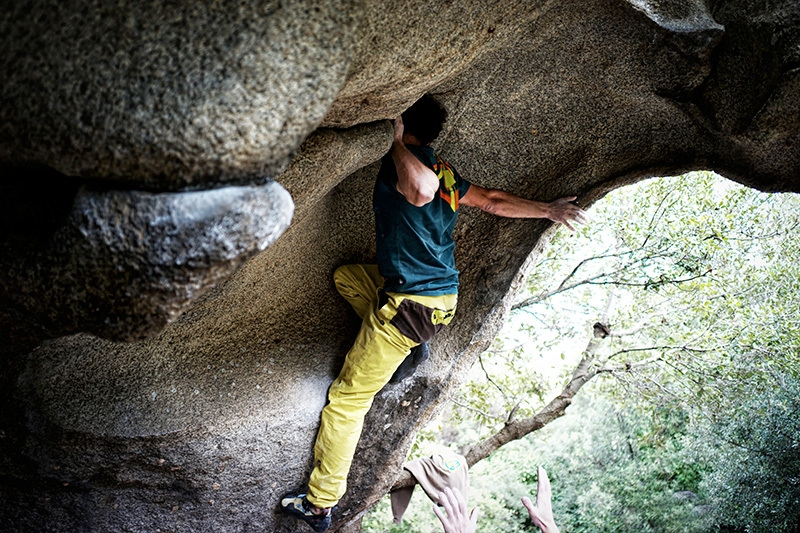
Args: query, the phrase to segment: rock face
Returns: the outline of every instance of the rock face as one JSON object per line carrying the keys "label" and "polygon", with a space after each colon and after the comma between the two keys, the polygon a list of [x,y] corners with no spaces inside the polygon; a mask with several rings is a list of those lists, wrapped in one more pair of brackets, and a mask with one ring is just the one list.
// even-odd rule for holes
{"label": "rock face", "polygon": [[4,283],[26,309],[41,310],[38,318],[52,333],[90,331],[106,337],[129,341],[153,335],[182,313],[195,296],[224,280],[248,258],[267,247],[290,225],[294,205],[289,193],[274,181],[260,186],[230,186],[211,190],[157,194],[139,191],[99,191],[82,188],[74,196],[73,205],[64,225],[58,229],[45,246],[27,256],[7,257],[8,273]]}
{"label": "rock face", "polygon": [[278,171],[300,143],[320,122],[343,84],[354,50],[361,11],[354,1],[179,2],[148,0],[142,2],[56,1],[11,2],[2,8],[2,35],[3,106],[0,110],[0,161],[43,163],[67,175],[116,181],[163,190],[228,182],[247,183]]}
{"label": "rock face", "polygon": [[[274,512],[279,495],[302,486],[310,470],[314,437],[327,390],[359,325],[335,292],[330,275],[342,263],[375,261],[370,195],[378,161],[391,145],[391,119],[426,91],[444,101],[451,116],[435,148],[473,182],[544,200],[574,194],[587,206],[610,190],[646,177],[706,168],[765,191],[800,191],[800,6],[797,2],[697,1],[426,2],[422,1],[229,2],[99,2],[72,0],[65,2],[19,2],[1,7],[0,163],[3,173],[0,291],[0,529],[4,531],[297,531],[300,526]],[[369,414],[335,527],[347,526],[391,487],[416,431],[431,419],[500,326],[520,270],[549,230],[546,222],[505,220],[465,209],[456,228],[457,260],[462,272],[458,317],[432,344],[432,355],[412,378],[382,390]]]}

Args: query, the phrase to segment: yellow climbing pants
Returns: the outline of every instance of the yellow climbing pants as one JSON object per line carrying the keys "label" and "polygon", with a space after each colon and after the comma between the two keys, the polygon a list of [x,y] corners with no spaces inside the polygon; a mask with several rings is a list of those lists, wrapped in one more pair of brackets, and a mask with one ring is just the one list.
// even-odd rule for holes
{"label": "yellow climbing pants", "polygon": [[381,288],[384,282],[375,265],[348,265],[338,268],[333,277],[337,289],[363,320],[356,340],[347,355],[341,372],[329,389],[328,403],[322,411],[321,422],[315,445],[315,466],[309,481],[308,500],[317,507],[328,508],[336,505],[345,492],[348,472],[361,434],[364,418],[371,406],[375,395],[381,390],[413,347],[430,339],[453,318],[458,295],[426,296],[386,292]]}

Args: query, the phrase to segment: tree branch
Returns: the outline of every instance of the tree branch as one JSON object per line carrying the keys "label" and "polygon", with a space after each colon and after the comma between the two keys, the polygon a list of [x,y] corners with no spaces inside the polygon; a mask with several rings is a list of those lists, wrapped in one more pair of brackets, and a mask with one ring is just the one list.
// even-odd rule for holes
{"label": "tree branch", "polygon": [[481,410],[476,408],[460,402],[454,399],[453,398],[452,402],[456,405],[462,408],[473,412],[489,420],[499,420],[500,418],[496,416],[493,416]]}
{"label": "tree branch", "polygon": [[[560,394],[535,415],[528,418],[516,421],[509,420],[499,432],[473,445],[466,453],[465,457],[470,468],[505,444],[523,437],[543,427],[550,422],[564,415],[566,407],[570,405],[574,397],[582,387],[598,373],[595,364],[597,351],[604,339],[608,337],[609,333],[607,329],[594,327],[593,332],[593,337],[589,342],[583,353],[581,360],[573,371],[571,379],[563,389]],[[412,486],[417,482],[408,470],[403,469],[398,476],[390,491]]]}
{"label": "tree branch", "polygon": [[643,287],[648,288],[671,284],[677,285],[695,280],[704,277],[712,272],[712,269],[708,269],[704,272],[690,277],[678,279],[669,279],[649,280],[641,282],[628,282],[613,280],[615,281],[606,281],[600,282],[590,281],[585,284],[592,285],[609,285],[629,287]]}
{"label": "tree branch", "polygon": [[605,272],[576,282],[569,285],[565,285],[566,281],[573,276],[574,272],[570,274],[558,288],[520,301],[512,305],[511,309],[516,310],[545,300],[559,293],[568,291],[583,285],[609,285],[629,287],[644,287],[648,288],[671,284],[676,285],[689,282],[706,276],[712,272],[712,269],[708,269],[704,272],[690,277],[678,279],[668,279],[648,280],[640,282],[630,282],[614,279],[607,281],[598,281],[598,280],[611,277],[618,272],[624,272],[630,270],[634,264],[641,262],[640,260],[628,264],[621,268],[611,273]]}
{"label": "tree branch", "polygon": [[505,400],[507,397],[505,391],[494,381],[484,365],[482,355],[478,357],[478,359],[480,366],[488,382],[492,384],[500,393]]}
{"label": "tree branch", "polygon": [[584,384],[590,380],[598,373],[594,365],[597,350],[606,336],[595,331],[595,335],[589,342],[584,352],[581,360],[573,372],[570,380],[557,397],[552,400],[534,416],[507,423],[500,431],[470,447],[465,456],[470,467],[485,458],[505,444],[523,437],[543,427],[550,422],[563,415],[574,397]]}
{"label": "tree branch", "polygon": [[643,360],[631,363],[630,362],[614,367],[602,367],[597,369],[597,373],[606,373],[627,372],[646,366],[655,362],[663,360],[662,354],[659,354]]}

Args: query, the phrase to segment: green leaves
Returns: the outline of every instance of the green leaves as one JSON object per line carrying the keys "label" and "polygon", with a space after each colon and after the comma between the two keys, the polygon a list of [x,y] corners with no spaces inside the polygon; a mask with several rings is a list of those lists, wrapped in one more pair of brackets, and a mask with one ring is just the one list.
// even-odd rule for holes
{"label": "green leaves", "polygon": [[[496,429],[517,403],[533,412],[557,391],[575,366],[597,320],[607,325],[611,334],[596,352],[595,368],[605,369],[605,380],[592,387],[594,398],[609,397],[625,414],[628,430],[611,421],[586,420],[586,412],[581,412],[582,431],[606,434],[586,448],[574,448],[579,429],[563,430],[557,440],[565,452],[557,455],[546,443],[530,453],[536,457],[522,472],[534,472],[537,461],[551,461],[550,473],[567,481],[561,486],[562,520],[574,531],[700,531],[709,526],[693,509],[697,507],[710,516],[710,505],[719,501],[713,492],[725,482],[719,473],[742,452],[726,455],[700,453],[707,448],[720,451],[728,445],[712,429],[738,420],[739,438],[751,433],[746,421],[768,416],[768,407],[749,404],[751,397],[772,398],[776,393],[775,376],[796,376],[800,370],[800,249],[800,198],[796,195],[770,195],[747,189],[705,171],[680,177],[649,180],[611,193],[592,208],[592,222],[575,233],[558,232],[528,276],[507,328],[473,371],[473,380],[462,389],[454,410],[461,425],[478,424],[481,437]],[[690,490],[694,499],[675,503],[673,493]],[[490,459],[494,470],[505,455],[503,448]],[[576,409],[594,409],[583,402],[568,409],[568,419]],[[627,441],[629,454],[619,452],[625,449],[615,438]],[[523,385],[529,381],[536,385],[529,393]],[[561,419],[544,430],[562,427]]]}
{"label": "green leaves", "polygon": [[[482,507],[481,531],[533,531],[518,498],[535,493],[535,468],[542,464],[551,475],[556,520],[567,532],[606,532],[797,531],[800,511],[800,196],[789,194],[764,194],[735,184],[706,171],[678,177],[653,179],[614,191],[591,208],[591,222],[574,232],[557,231],[529,274],[505,329],[475,366],[444,417],[423,434],[427,442],[461,449],[502,429],[508,422],[537,413],[569,380],[582,357],[589,355],[592,370],[600,373],[580,391],[565,415],[528,437],[506,445],[473,467],[471,504]],[[598,323],[607,331],[593,353],[588,349]],[[428,448],[419,440],[417,454]]]}
{"label": "green leaves", "polygon": [[800,382],[795,377],[777,376],[774,382],[775,387],[763,393],[749,396],[740,406],[752,416],[734,416],[705,426],[705,439],[715,445],[702,449],[707,459],[713,462],[714,470],[703,478],[702,487],[712,498],[711,510],[716,523],[756,532],[795,532],[800,525]]}

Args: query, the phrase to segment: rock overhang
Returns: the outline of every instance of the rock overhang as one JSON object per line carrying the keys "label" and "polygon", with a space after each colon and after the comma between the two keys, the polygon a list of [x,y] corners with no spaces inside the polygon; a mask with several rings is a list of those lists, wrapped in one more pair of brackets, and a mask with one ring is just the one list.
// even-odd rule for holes
{"label": "rock overhang", "polygon": [[[7,457],[34,456],[38,465],[77,463],[60,482],[83,483],[89,493],[125,499],[122,481],[149,471],[152,446],[171,446],[170,465],[137,494],[137,509],[148,509],[164,523],[218,523],[228,510],[280,531],[290,526],[256,508],[307,474],[318,409],[357,326],[329,282],[333,268],[347,261],[372,261],[374,254],[369,197],[378,159],[391,139],[390,119],[423,92],[432,91],[448,105],[452,117],[436,148],[471,180],[544,199],[575,193],[587,204],[614,186],[655,174],[704,167],[766,190],[799,190],[797,50],[799,9],[790,1],[765,12],[749,2],[722,2],[709,13],[704,2],[630,2],[572,2],[505,3],[497,16],[489,3],[450,4],[354,2],[337,4],[348,22],[333,31],[351,32],[343,40],[354,57],[332,67],[338,84],[319,107],[304,108],[306,132],[277,140],[285,149],[281,157],[241,158],[241,172],[220,171],[247,151],[227,150],[228,143],[248,145],[257,131],[233,128],[233,115],[207,123],[225,141],[208,153],[187,151],[200,166],[172,158],[176,138],[167,127],[161,141],[143,128],[143,139],[163,152],[153,158],[163,169],[131,172],[148,188],[174,175],[166,191],[210,188],[272,178],[292,194],[296,210],[293,224],[265,250],[255,252],[149,339],[124,344],[81,335],[50,340],[29,356],[22,352],[23,367],[4,378],[21,378],[10,412],[23,404],[33,417],[28,425],[6,418],[9,435],[30,435],[26,446],[5,449]],[[547,224],[497,220],[465,212],[456,231],[462,283],[458,317],[450,329],[435,340],[432,361],[412,382],[385,390],[367,420],[367,428],[389,428],[389,432],[367,431],[351,478],[363,490],[343,503],[352,517],[386,490],[415,430],[436,411],[503,319],[505,297],[534,246],[547,231]],[[439,35],[456,26],[453,43],[408,42],[390,49],[402,21],[384,15],[427,6]],[[216,501],[214,511],[173,512],[157,505],[171,482]],[[34,517],[55,516],[34,503],[45,491],[66,507],[77,498],[67,487],[53,492],[36,472],[25,471],[33,489],[19,490],[19,500]],[[85,529],[120,528],[133,514],[117,515],[86,502],[95,514]],[[228,465],[220,484],[231,488],[227,504],[204,488],[215,475],[194,459],[201,458],[219,468]],[[66,121],[80,155],[82,129],[97,122],[91,114]],[[176,94],[159,99],[181,112],[183,85],[175,79],[161,82]],[[109,483],[93,477],[101,468],[127,471]],[[446,49],[453,62],[432,74],[428,67]],[[204,167],[215,184],[207,188],[187,170]],[[401,417],[387,422],[394,406],[410,405]],[[307,6],[295,1],[286,5],[301,15]],[[85,456],[102,457],[101,465],[88,467]],[[118,169],[109,181],[131,183]],[[282,126],[260,121],[277,137]],[[14,162],[33,162],[26,148]],[[285,171],[280,158],[297,153]],[[330,126],[354,126],[314,130],[322,119]],[[399,67],[397,75],[368,76]],[[485,12],[485,21],[460,15]],[[160,125],[164,108],[151,108]],[[165,35],[187,34],[185,29],[171,28]],[[188,463],[173,471],[182,456]]]}

